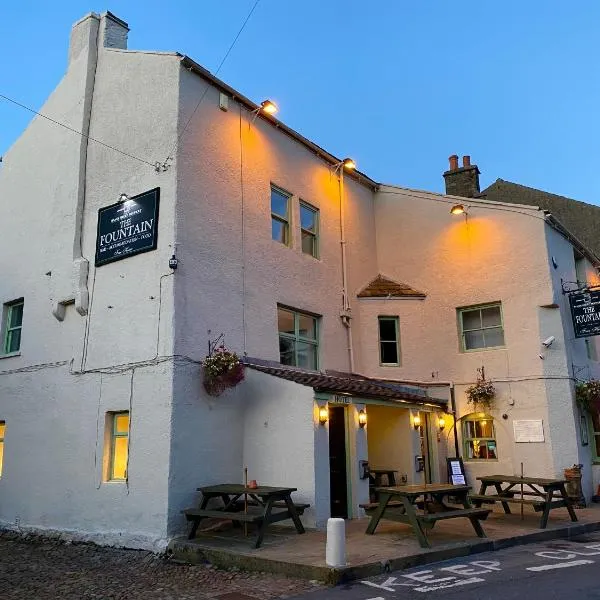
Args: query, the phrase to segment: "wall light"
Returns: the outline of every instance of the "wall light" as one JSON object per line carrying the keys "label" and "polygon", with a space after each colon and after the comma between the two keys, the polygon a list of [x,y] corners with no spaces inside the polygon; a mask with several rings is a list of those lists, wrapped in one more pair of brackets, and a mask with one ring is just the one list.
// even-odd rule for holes
{"label": "wall light", "polygon": [[352,171],[356,169],[356,162],[351,158],[348,157],[333,165],[333,172],[336,173],[343,168],[348,171]]}
{"label": "wall light", "polygon": [[443,415],[440,415],[438,419],[438,426],[441,432],[442,431],[445,429],[446,422],[445,424],[445,419]]}
{"label": "wall light", "polygon": [[367,416],[366,412],[362,409],[361,409],[358,414],[358,418],[359,426],[360,428],[364,428],[366,426],[367,422]]}
{"label": "wall light", "polygon": [[327,406],[321,406],[319,409],[319,421],[321,425],[325,425],[327,423],[329,416],[329,414]]}
{"label": "wall light", "polygon": [[122,192],[119,196],[119,202],[124,202],[130,200],[130,198],[127,194],[123,193]]}
{"label": "wall light", "polygon": [[413,427],[417,430],[420,428],[421,424],[421,418],[419,414],[417,414],[413,416]]}
{"label": "wall light", "polygon": [[454,215],[458,215],[465,214],[466,212],[464,205],[460,204],[457,204],[453,205],[450,211],[450,213]]}
{"label": "wall light", "polygon": [[264,113],[269,114],[274,114],[278,112],[278,107],[272,100],[268,99],[267,99],[261,102],[261,108]]}

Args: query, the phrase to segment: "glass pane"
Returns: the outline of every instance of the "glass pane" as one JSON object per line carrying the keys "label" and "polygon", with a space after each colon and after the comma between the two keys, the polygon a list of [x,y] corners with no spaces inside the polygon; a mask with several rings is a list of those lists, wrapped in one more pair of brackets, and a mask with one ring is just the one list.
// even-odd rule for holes
{"label": "glass pane", "polygon": [[495,328],[491,329],[486,329],[484,332],[485,347],[489,347],[504,346],[504,336],[502,328]]}
{"label": "glass pane", "polygon": [[4,437],[5,431],[5,422],[0,422],[0,439],[1,441]]}
{"label": "glass pane", "polygon": [[278,308],[278,333],[287,333],[295,336],[294,313],[284,309]]}
{"label": "glass pane", "polygon": [[379,336],[381,341],[396,341],[396,323],[395,319],[383,319],[379,318]]}
{"label": "glass pane", "polygon": [[129,414],[120,414],[115,416],[115,433],[127,433],[129,429]]}
{"label": "glass pane", "polygon": [[0,477],[2,474],[3,458],[3,454],[4,444],[1,440],[0,443]]}
{"label": "glass pane", "polygon": [[485,308],[481,310],[482,319],[482,323],[483,327],[501,326],[501,321],[500,306],[493,307]]}
{"label": "glass pane", "polygon": [[600,410],[594,409],[596,410],[592,410],[591,414],[592,418],[593,431],[597,433],[600,433]]}
{"label": "glass pane", "polygon": [[287,220],[288,212],[288,203],[289,197],[274,189],[271,189],[271,212],[280,216]]}
{"label": "glass pane", "polygon": [[475,437],[491,438],[495,436],[493,436],[493,420],[481,420],[475,422]]}
{"label": "glass pane", "polygon": [[383,364],[398,364],[398,350],[396,342],[380,342],[380,348],[381,354],[380,359]]}
{"label": "glass pane", "polygon": [[475,437],[474,425],[474,421],[465,421],[463,427],[463,433],[465,438],[471,438]]}
{"label": "glass pane", "polygon": [[126,477],[127,460],[128,450],[128,437],[116,437],[114,440],[113,461],[112,479],[125,479]]}
{"label": "glass pane", "polygon": [[18,305],[14,305],[10,307],[10,313],[9,326],[10,328],[15,327],[19,327],[22,325],[23,307],[23,303]]}
{"label": "glass pane", "polygon": [[596,458],[600,458],[600,435],[596,435],[594,436],[595,444],[595,454]]}
{"label": "glass pane", "polygon": [[316,256],[316,239],[313,234],[303,231],[301,232],[302,240],[302,250],[303,252],[312,256]]}
{"label": "glass pane", "polygon": [[20,349],[21,329],[16,329],[7,332],[7,336],[6,351],[7,353],[16,352]]}
{"label": "glass pane", "polygon": [[474,448],[473,446],[474,442],[472,441],[468,441],[466,445],[466,458],[471,459],[475,458]]}
{"label": "glass pane", "polygon": [[272,239],[280,242],[287,245],[288,235],[288,224],[278,220],[272,217]]}
{"label": "glass pane", "polygon": [[478,308],[477,310],[463,311],[462,314],[462,319],[463,331],[468,330],[477,329],[481,329],[481,312]]}
{"label": "glass pane", "polygon": [[281,337],[279,339],[280,363],[286,365],[295,366],[295,341],[287,338]]}
{"label": "glass pane", "polygon": [[484,348],[485,346],[483,331],[478,331],[464,332],[464,342],[466,350]]}
{"label": "glass pane", "polygon": [[310,208],[300,204],[300,212],[301,228],[316,233],[316,211]]}
{"label": "glass pane", "polygon": [[300,314],[298,316],[299,336],[306,338],[312,339],[316,340],[316,319],[311,316]]}
{"label": "glass pane", "polygon": [[297,347],[297,351],[298,361],[297,366],[308,369],[316,370],[317,366],[317,359],[316,361],[317,353],[317,348],[315,345],[301,342],[298,342]]}
{"label": "glass pane", "polygon": [[494,441],[488,441],[487,444],[487,449],[488,459],[497,459],[496,442]]}

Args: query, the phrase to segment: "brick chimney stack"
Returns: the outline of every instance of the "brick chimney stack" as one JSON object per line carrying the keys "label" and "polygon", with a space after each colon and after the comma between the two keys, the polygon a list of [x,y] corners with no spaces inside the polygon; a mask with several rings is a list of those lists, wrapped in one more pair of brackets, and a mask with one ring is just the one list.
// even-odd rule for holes
{"label": "brick chimney stack", "polygon": [[480,171],[476,165],[471,165],[470,156],[465,155],[462,160],[463,164],[461,168],[458,165],[458,155],[451,155],[449,158],[449,170],[443,174],[445,180],[446,190],[446,194],[471,198],[479,195],[480,191],[480,186],[479,179]]}

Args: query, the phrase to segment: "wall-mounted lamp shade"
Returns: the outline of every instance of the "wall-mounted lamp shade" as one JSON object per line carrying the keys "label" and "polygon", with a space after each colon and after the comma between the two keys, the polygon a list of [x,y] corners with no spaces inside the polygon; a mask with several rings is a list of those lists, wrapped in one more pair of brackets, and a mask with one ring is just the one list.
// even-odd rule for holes
{"label": "wall-mounted lamp shade", "polygon": [[319,408],[319,421],[321,425],[325,425],[327,423],[329,416],[329,414],[327,406],[323,406]]}
{"label": "wall-mounted lamp shade", "polygon": [[264,113],[269,114],[275,114],[278,110],[278,108],[276,104],[272,101],[268,99],[261,102],[261,108]]}
{"label": "wall-mounted lamp shade", "polygon": [[361,409],[358,414],[358,419],[359,425],[362,429],[366,426],[367,422],[367,416],[366,412],[362,409]]}
{"label": "wall-mounted lamp shade", "polygon": [[127,194],[123,193],[122,192],[119,196],[119,202],[124,202],[129,200],[130,198]]}
{"label": "wall-mounted lamp shade", "polygon": [[442,431],[443,431],[445,427],[445,419],[443,415],[440,415],[438,419],[438,426],[441,432]]}
{"label": "wall-mounted lamp shade", "polygon": [[413,418],[413,425],[415,429],[418,429],[421,425],[421,420],[420,415],[416,414]]}
{"label": "wall-mounted lamp shade", "polygon": [[342,161],[345,169],[351,171],[356,169],[356,165],[355,161],[351,158],[346,158]]}
{"label": "wall-mounted lamp shade", "polygon": [[452,206],[450,213],[454,215],[460,215],[465,213],[466,212],[463,204],[457,204]]}

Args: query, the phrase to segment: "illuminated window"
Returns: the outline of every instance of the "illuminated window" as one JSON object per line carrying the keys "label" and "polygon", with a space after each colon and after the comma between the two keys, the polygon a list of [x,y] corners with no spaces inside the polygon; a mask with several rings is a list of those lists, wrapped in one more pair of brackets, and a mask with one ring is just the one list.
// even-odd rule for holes
{"label": "illuminated window", "polygon": [[380,316],[378,319],[379,339],[380,365],[400,365],[399,333],[399,321],[398,317],[388,317]]}
{"label": "illuminated window", "polygon": [[272,233],[272,239],[286,245],[290,245],[290,237],[289,233],[290,227],[290,195],[277,187],[271,185],[271,211]]}
{"label": "illuminated window", "polygon": [[112,480],[127,480],[129,428],[129,412],[119,412],[117,413],[109,413],[107,423],[110,428],[110,440],[107,449],[109,453],[108,475],[107,479]]}
{"label": "illuminated window", "polygon": [[595,463],[600,463],[600,408],[596,405],[592,406],[590,411],[591,417],[592,440],[591,440],[593,452],[594,460]]}
{"label": "illuminated window", "polygon": [[318,366],[318,317],[278,306],[278,326],[280,357],[281,364],[317,370]]}
{"label": "illuminated window", "polygon": [[501,303],[489,305],[459,309],[458,314],[462,350],[467,351],[480,350],[490,348],[505,347],[504,337]]}
{"label": "illuminated window", "polygon": [[5,427],[5,423],[4,421],[0,421],[0,477],[2,476],[3,458],[4,447]]}
{"label": "illuminated window", "polygon": [[498,458],[494,424],[492,416],[480,414],[473,414],[464,418],[462,427],[463,433],[464,455],[465,459],[470,460],[494,460]]}
{"label": "illuminated window", "polygon": [[8,354],[20,351],[21,341],[21,336],[24,301],[20,300],[4,304],[3,317],[3,353]]}
{"label": "illuminated window", "polygon": [[300,202],[300,213],[302,248],[303,253],[308,254],[318,259],[318,242],[319,210],[304,202]]}

